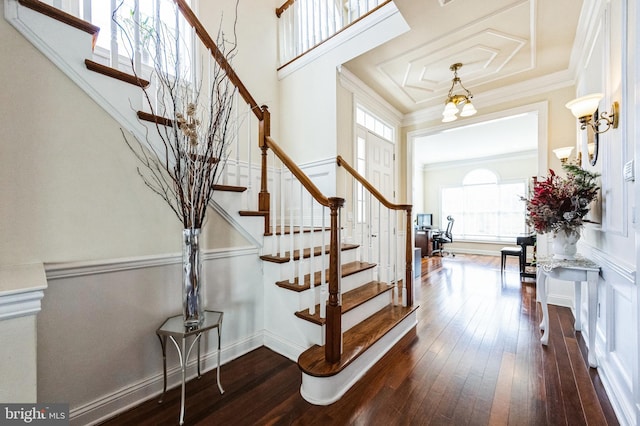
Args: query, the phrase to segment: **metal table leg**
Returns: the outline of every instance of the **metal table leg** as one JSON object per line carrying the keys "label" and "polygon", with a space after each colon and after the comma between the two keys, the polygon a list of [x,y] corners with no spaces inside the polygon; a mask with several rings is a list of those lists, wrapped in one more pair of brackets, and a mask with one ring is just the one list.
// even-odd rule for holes
{"label": "metal table leg", "polygon": [[158,402],[159,404],[163,402],[164,397],[166,393],[167,387],[167,381],[166,358],[166,336],[162,335],[164,336],[157,335],[160,341],[161,346],[162,350],[163,364],[163,392]]}

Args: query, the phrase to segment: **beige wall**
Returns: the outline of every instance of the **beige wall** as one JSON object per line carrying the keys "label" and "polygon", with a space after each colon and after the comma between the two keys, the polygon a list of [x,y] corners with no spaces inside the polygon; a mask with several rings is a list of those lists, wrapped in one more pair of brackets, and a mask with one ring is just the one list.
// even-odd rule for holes
{"label": "beige wall", "polygon": [[[0,264],[17,264],[35,262],[65,262],[179,252],[180,248],[180,234],[181,224],[165,203],[148,189],[137,175],[135,160],[124,143],[118,124],[3,19],[0,23],[0,56],[11,59],[0,62],[0,72],[4,83],[0,95],[0,126],[4,129],[0,145],[0,232]],[[240,18],[238,23],[239,51],[235,64],[237,71],[258,102],[269,104],[272,110],[278,111],[275,64],[276,25],[263,17],[273,14],[273,5],[255,2],[241,2]],[[206,248],[219,248],[246,245],[246,241],[214,212],[210,210],[205,237]],[[212,2],[202,2],[202,16],[208,16],[210,31],[214,34],[220,19],[220,12],[213,10]],[[225,23],[229,22],[233,10],[225,6]],[[257,62],[265,72],[255,72]],[[253,128],[253,136],[257,141],[257,129]]]}

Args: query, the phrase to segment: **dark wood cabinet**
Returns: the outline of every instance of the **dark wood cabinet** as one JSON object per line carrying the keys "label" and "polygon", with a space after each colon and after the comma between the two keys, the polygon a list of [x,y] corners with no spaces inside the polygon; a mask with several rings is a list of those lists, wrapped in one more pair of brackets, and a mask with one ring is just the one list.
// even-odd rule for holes
{"label": "dark wood cabinet", "polygon": [[431,256],[432,252],[432,245],[431,230],[422,230],[416,229],[414,233],[415,241],[415,247],[420,248],[422,257]]}

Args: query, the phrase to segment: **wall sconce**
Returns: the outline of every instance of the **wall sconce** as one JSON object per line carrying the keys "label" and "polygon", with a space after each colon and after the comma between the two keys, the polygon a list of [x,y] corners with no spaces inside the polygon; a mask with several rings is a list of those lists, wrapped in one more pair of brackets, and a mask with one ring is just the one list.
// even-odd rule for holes
{"label": "wall sconce", "polygon": [[[591,165],[595,165],[598,157],[599,139],[598,135],[607,131],[612,128],[617,128],[619,121],[619,102],[613,102],[610,113],[604,112],[598,115],[598,106],[599,102],[603,97],[603,93],[596,93],[575,99],[567,103],[565,106],[570,109],[573,115],[578,118],[581,124],[581,130],[587,130],[588,133],[593,132],[593,138],[588,138],[589,157]],[[600,126],[607,126],[601,131]]]}
{"label": "wall sconce", "polygon": [[[595,142],[591,142],[593,143],[588,143],[587,147],[588,149],[588,154],[590,163],[593,163],[594,161],[595,146]],[[594,164],[595,166],[595,163]]]}
{"label": "wall sconce", "polygon": [[552,150],[556,156],[561,162],[562,164],[566,164],[573,150],[573,146],[568,146],[570,147],[564,147]]}
{"label": "wall sconce", "polygon": [[[595,114],[598,108],[599,101],[603,98],[603,93],[597,93],[575,99],[567,103],[566,107],[570,109],[573,115],[580,120],[582,130],[586,129],[587,125],[591,126],[595,134],[603,133],[607,131],[611,128],[617,128],[619,117],[619,105],[617,101],[612,104],[612,113],[603,112],[600,117]],[[608,126],[603,130],[599,130],[600,125],[605,124]]]}

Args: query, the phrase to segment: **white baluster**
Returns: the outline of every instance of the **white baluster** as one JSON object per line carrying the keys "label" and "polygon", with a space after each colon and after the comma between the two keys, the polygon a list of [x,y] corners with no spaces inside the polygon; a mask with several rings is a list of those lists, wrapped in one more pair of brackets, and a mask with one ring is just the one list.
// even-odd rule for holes
{"label": "white baluster", "polygon": [[290,188],[289,192],[290,196],[289,201],[289,251],[290,255],[291,275],[291,283],[295,282],[296,272],[296,266],[294,260],[295,237],[293,223],[294,223],[293,210],[293,175],[290,171]]}
{"label": "white baluster", "polygon": [[393,210],[387,209],[387,240],[386,244],[387,252],[385,260],[386,260],[386,270],[385,275],[386,275],[385,279],[387,283],[392,283],[391,268],[391,247],[392,229],[391,225],[392,215]]}
{"label": "white baluster", "polygon": [[92,7],[91,0],[83,0],[82,3],[82,17],[85,21],[92,22]]}
{"label": "white baluster", "polygon": [[360,197],[358,203],[359,215],[358,219],[360,222],[360,246],[361,250],[360,257],[360,261],[365,261],[367,258],[368,252],[366,244],[368,243],[368,239],[366,238],[365,227],[366,229],[365,220],[365,212],[364,193],[364,189],[362,184],[356,183]]}
{"label": "white baluster", "polygon": [[[116,23],[111,19],[111,28],[110,34],[111,38],[110,43],[111,47],[110,52],[110,66],[113,68],[119,68],[118,37],[118,27]],[[117,0],[111,0],[110,5],[111,13],[112,17],[117,5]]]}
{"label": "white baluster", "polygon": [[320,318],[326,318],[326,304],[328,296],[328,284],[326,279],[327,257],[324,248],[326,246],[326,239],[325,241],[326,234],[325,223],[326,211],[326,207],[322,205],[321,228],[322,226],[321,237],[321,245],[324,249],[321,252],[321,264],[320,275],[321,279],[320,304]]}
{"label": "white baluster", "polygon": [[135,69],[137,73],[141,73],[142,55],[141,35],[140,22],[141,22],[140,15],[140,11],[139,0],[134,0],[134,14],[133,18],[135,23],[134,28],[134,41],[133,39],[134,47],[133,45],[134,52],[132,52],[133,56]]}
{"label": "white baluster", "polygon": [[[310,248],[310,255],[309,259],[311,279],[310,282],[310,289],[312,297],[311,302],[309,309],[311,315],[315,315],[316,310],[315,293],[315,282],[314,277],[315,271],[314,256],[315,258],[314,247],[314,214],[313,210],[314,206],[314,200],[313,196],[310,196],[310,220],[311,224],[310,241],[311,241]],[[324,251],[324,247],[321,247],[321,250]]]}
{"label": "white baluster", "polygon": [[[250,203],[255,202],[254,200],[258,198],[253,195],[253,185],[252,178],[253,180],[252,165],[252,127],[251,123],[252,119],[252,112],[251,105],[247,105],[247,110],[248,121],[247,126],[247,173],[248,176],[247,181],[247,190],[246,207],[248,211],[250,208]],[[240,166],[238,166],[238,176],[241,172]]]}
{"label": "white baluster", "polygon": [[[285,224],[286,212],[286,208],[285,200],[287,197],[281,195],[280,202],[280,213],[279,218],[280,224],[280,228],[282,231],[279,236],[280,242],[281,240],[280,246],[283,247],[283,251],[286,246],[285,233],[284,235]],[[280,164],[280,180],[281,194],[285,194],[284,188],[285,182],[285,171],[281,162]]]}
{"label": "white baluster", "polygon": [[[299,216],[299,232],[298,245],[299,253],[298,270],[298,274],[299,284],[302,285],[304,284],[304,276],[305,272],[303,254],[305,244],[304,243],[304,226],[303,207],[304,203],[303,199],[304,195],[304,188],[301,182],[299,182],[300,186],[300,194],[299,207],[300,211]],[[312,275],[311,279],[314,277]]]}
{"label": "white baluster", "polygon": [[276,169],[276,164],[277,160],[275,154],[273,154],[272,177],[272,193],[270,199],[270,225],[272,232],[271,240],[274,247],[274,252],[279,254],[284,252],[283,248],[280,244],[280,238],[276,235],[277,223],[277,213],[278,197],[283,198],[283,194],[280,187]]}

